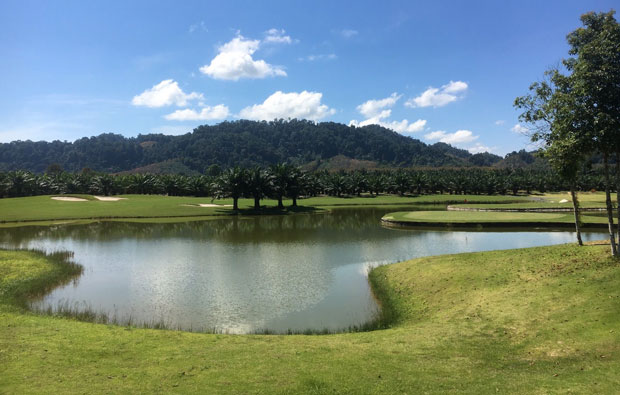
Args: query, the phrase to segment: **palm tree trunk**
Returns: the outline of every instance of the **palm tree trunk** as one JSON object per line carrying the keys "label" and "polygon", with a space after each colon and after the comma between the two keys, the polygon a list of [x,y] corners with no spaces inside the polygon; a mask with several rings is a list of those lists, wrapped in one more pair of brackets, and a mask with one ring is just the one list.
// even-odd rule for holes
{"label": "palm tree trunk", "polygon": [[583,246],[583,243],[580,230],[580,215],[579,204],[576,192],[575,193],[575,188],[573,184],[571,184],[570,192],[573,203],[574,214],[575,220],[576,235],[578,243],[579,246]]}
{"label": "palm tree trunk", "polygon": [[614,257],[618,255],[616,247],[615,238],[614,227],[613,208],[611,200],[610,183],[609,169],[608,158],[608,153],[603,153],[604,169],[605,182],[606,202],[606,206],[608,217],[608,225],[610,242],[611,252]]}
{"label": "palm tree trunk", "polygon": [[616,152],[616,201],[617,209],[616,207],[618,220],[617,227],[617,232],[619,240],[618,242],[620,243],[620,150]]}

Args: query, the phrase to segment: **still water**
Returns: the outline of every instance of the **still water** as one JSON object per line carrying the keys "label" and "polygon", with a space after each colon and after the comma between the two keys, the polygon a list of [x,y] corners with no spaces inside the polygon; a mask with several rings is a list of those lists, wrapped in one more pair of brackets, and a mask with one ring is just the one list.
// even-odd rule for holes
{"label": "still water", "polygon": [[[84,274],[74,282],[56,289],[33,304],[34,308],[57,308],[62,305],[105,313],[121,322],[146,323],[164,323],[170,327],[196,331],[211,330],[232,333],[250,333],[265,330],[277,332],[313,330],[339,330],[371,321],[379,309],[366,281],[369,267],[429,255],[525,247],[570,242],[574,240],[573,232],[533,231],[481,232],[477,231],[399,230],[382,227],[379,219],[393,209],[341,209],[329,214],[254,217],[165,224],[106,222],[78,225],[0,229],[0,246],[73,251],[75,261],[84,266]],[[585,233],[585,240],[605,237],[599,233]]]}

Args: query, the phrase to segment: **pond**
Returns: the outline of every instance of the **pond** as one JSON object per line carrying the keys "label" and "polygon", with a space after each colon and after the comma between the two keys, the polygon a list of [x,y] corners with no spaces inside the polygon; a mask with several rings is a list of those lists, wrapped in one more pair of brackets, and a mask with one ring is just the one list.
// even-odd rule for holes
{"label": "pond", "polygon": [[[372,266],[430,255],[525,247],[572,242],[575,234],[565,231],[458,231],[390,229],[382,227],[379,220],[387,212],[394,211],[394,207],[381,209],[340,209],[328,214],[241,217],[191,222],[156,224],[112,222],[44,227],[32,226],[0,229],[0,245],[4,247],[73,251],[75,260],[85,267],[83,275],[74,282],[56,289],[32,305],[36,309],[60,308],[86,309],[106,314],[119,323],[162,324],[176,329],[233,333],[342,330],[371,321],[379,310],[368,285],[367,272]],[[585,240],[604,238],[603,233],[584,233]]]}

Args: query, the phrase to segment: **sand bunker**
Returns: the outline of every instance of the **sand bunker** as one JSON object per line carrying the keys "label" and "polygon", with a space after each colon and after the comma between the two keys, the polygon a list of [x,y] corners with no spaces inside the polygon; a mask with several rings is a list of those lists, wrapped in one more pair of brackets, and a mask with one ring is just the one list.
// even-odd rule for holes
{"label": "sand bunker", "polygon": [[558,202],[560,203],[566,203],[569,201],[567,199],[563,199]]}
{"label": "sand bunker", "polygon": [[50,198],[53,200],[63,201],[78,202],[88,201],[89,200],[81,198],[73,197],[65,197],[55,196]]}
{"label": "sand bunker", "polygon": [[113,201],[126,200],[127,198],[116,197],[102,196],[94,196],[97,200],[104,201]]}

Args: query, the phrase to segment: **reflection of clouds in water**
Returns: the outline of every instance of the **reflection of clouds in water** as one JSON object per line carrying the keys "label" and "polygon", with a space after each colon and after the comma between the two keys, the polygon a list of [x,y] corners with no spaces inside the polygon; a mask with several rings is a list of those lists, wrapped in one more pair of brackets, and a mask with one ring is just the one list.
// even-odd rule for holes
{"label": "reflection of clouds in water", "polygon": [[[204,243],[198,246],[175,240],[164,247],[153,245],[146,250],[155,251],[158,259],[148,264],[135,267],[141,274],[132,276],[140,281],[132,289],[131,300],[141,301],[143,311],[156,312],[156,316],[162,315],[178,320],[190,320],[195,327],[212,327],[227,331],[237,326],[260,328],[265,320],[303,310],[322,299],[330,283],[329,272],[313,259],[312,249],[299,243],[293,251],[272,243],[254,244],[245,249],[231,249],[216,243]],[[148,261],[142,257],[137,261]]]}

